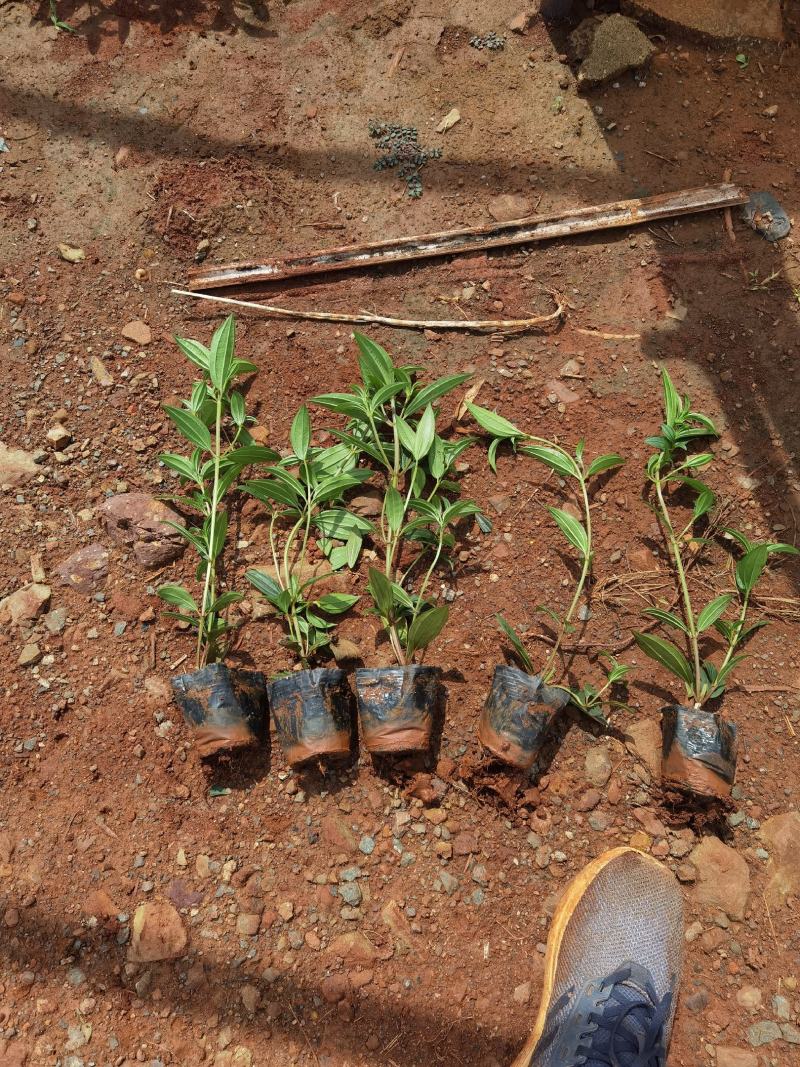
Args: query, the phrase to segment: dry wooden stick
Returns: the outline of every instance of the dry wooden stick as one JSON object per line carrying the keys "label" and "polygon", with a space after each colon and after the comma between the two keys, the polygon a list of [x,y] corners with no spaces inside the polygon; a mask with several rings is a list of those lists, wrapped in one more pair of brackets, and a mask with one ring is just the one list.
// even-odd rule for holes
{"label": "dry wooden stick", "polygon": [[737,186],[723,183],[679,192],[619,201],[546,215],[532,216],[509,222],[345,246],[259,262],[237,262],[216,267],[202,267],[190,271],[190,288],[195,291],[237,286],[255,282],[272,282],[284,279],[460,253],[475,253],[484,250],[649,223],[659,220],[724,208],[745,203],[749,197]]}
{"label": "dry wooden stick", "polygon": [[477,332],[492,332],[517,333],[553,322],[562,316],[564,308],[556,292],[548,290],[556,305],[556,310],[550,314],[531,318],[506,320],[419,320],[399,318],[364,312],[357,314],[317,311],[294,310],[261,303],[176,289],[172,289],[171,294],[257,310],[271,317],[336,322],[352,324],[378,324],[407,329],[462,330]]}

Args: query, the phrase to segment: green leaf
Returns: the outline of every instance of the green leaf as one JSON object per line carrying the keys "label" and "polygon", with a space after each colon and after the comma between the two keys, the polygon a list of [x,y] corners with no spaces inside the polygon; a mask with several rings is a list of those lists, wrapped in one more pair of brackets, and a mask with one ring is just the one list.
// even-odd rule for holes
{"label": "green leaf", "polygon": [[249,582],[273,604],[279,599],[284,591],[276,580],[258,569],[252,568],[246,571],[245,576]]}
{"label": "green leaf", "polygon": [[244,426],[246,418],[245,405],[243,396],[238,392],[235,391],[230,394],[229,403],[231,417],[236,426]]}
{"label": "green leaf", "polygon": [[321,597],[316,603],[316,607],[323,612],[330,614],[341,614],[347,611],[360,599],[358,595],[339,593],[328,593]]}
{"label": "green leaf", "polygon": [[409,453],[413,455],[413,451],[415,446],[415,432],[402,416],[395,416],[394,423],[402,447]]}
{"label": "green leaf", "polygon": [[738,562],[735,571],[735,579],[737,588],[741,594],[750,593],[758,582],[768,559],[768,546],[764,544],[757,544],[744,554]]}
{"label": "green leaf", "polygon": [[241,446],[230,451],[221,458],[220,465],[222,470],[232,469],[239,472],[246,466],[274,462],[280,458],[276,452],[265,446],[252,444]]}
{"label": "green leaf", "polygon": [[793,545],[786,543],[769,543],[766,545],[768,554],[787,554],[796,555],[800,554],[800,550]]}
{"label": "green leaf", "polygon": [[189,459],[185,457],[171,453],[161,453],[158,458],[164,465],[180,474],[184,478],[198,485],[202,485],[199,472],[193,462]]}
{"label": "green leaf", "polygon": [[209,369],[210,354],[209,349],[198,341],[175,336],[174,340],[181,351],[193,363],[207,373]]}
{"label": "green leaf", "polygon": [[368,591],[380,615],[387,620],[393,617],[393,605],[394,601],[392,583],[382,572],[375,568],[371,567],[368,573]]}
{"label": "green leaf", "polygon": [[281,503],[293,508],[298,507],[300,498],[295,491],[282,482],[275,479],[259,479],[244,482],[241,489],[264,503]]}
{"label": "green leaf", "polygon": [[703,486],[699,491],[693,509],[693,520],[696,520],[708,513],[714,508],[716,501],[715,495],[709,487],[701,484]]}
{"label": "green leaf", "polygon": [[498,413],[474,404],[468,403],[467,408],[481,428],[493,436],[506,440],[514,440],[527,436],[507,419]]}
{"label": "green leaf", "polygon": [[235,317],[231,314],[223,322],[214,333],[210,348],[209,373],[212,383],[218,391],[224,391],[228,384],[233,358],[235,342]]}
{"label": "green leaf", "polygon": [[598,457],[591,463],[586,473],[586,479],[590,478],[604,471],[624,464],[625,460],[620,454],[606,454]]}
{"label": "green leaf", "polygon": [[657,608],[649,608],[644,610],[644,614],[657,619],[664,624],[675,628],[688,635],[689,631],[684,622],[678,616],[671,612]]}
{"label": "green leaf", "polygon": [[712,627],[723,614],[733,598],[733,594],[723,594],[711,601],[706,607],[702,609],[697,618],[696,628],[699,634]]}
{"label": "green leaf", "polygon": [[411,415],[431,404],[443,396],[457,388],[472,376],[469,374],[458,374],[458,375],[443,377],[424,387],[416,394],[404,410],[404,415]]}
{"label": "green leaf", "polygon": [[438,606],[430,609],[419,615],[409,628],[406,643],[407,652],[410,659],[416,651],[426,648],[440,633],[448,620],[449,610],[447,606]]}
{"label": "green leaf", "polygon": [[326,535],[343,541],[347,540],[352,533],[372,533],[373,525],[368,520],[342,509],[330,509],[315,515],[313,524]]}
{"label": "green leaf", "polygon": [[[228,515],[226,510],[219,510],[217,513],[214,526],[213,541],[210,545],[210,554],[213,559],[216,559],[222,551],[227,534],[228,526]],[[210,532],[210,520],[207,520],[209,524],[209,534]]]}
{"label": "green leaf", "polygon": [[712,453],[698,453],[687,458],[682,465],[682,469],[696,469],[707,466],[713,461],[714,457]]}
{"label": "green leaf", "polygon": [[356,567],[363,543],[362,537],[356,532],[352,532],[348,537],[345,546],[346,554],[345,559],[348,566],[352,569]]}
{"label": "green leaf", "polygon": [[501,629],[505,634],[511,643],[518,657],[529,674],[534,674],[535,672],[533,663],[521,639],[515,630],[502,615],[498,613],[495,617]]}
{"label": "green leaf", "polygon": [[184,409],[165,405],[164,409],[175,424],[182,436],[195,445],[206,451],[212,451],[212,443],[209,431],[205,424],[192,413]]}
{"label": "green leaf", "polygon": [[398,532],[401,528],[403,523],[405,513],[404,498],[394,486],[389,486],[386,491],[385,498],[385,512],[390,531],[394,533]]}
{"label": "green leaf", "polygon": [[436,428],[435,415],[432,406],[428,405],[422,415],[417,425],[413,445],[412,454],[417,461],[422,460],[429,452],[433,444]]}
{"label": "green leaf", "polygon": [[295,455],[302,461],[306,459],[310,442],[311,427],[308,409],[304,403],[299,409],[292,423],[290,431],[290,441]]}
{"label": "green leaf", "polygon": [[724,527],[722,532],[728,535],[739,544],[740,547],[746,552],[750,550],[755,545],[742,532],[730,527]]}
{"label": "green leaf", "polygon": [[359,361],[364,382],[368,387],[375,388],[391,383],[394,378],[394,366],[387,352],[378,344],[359,332],[354,332],[354,338],[361,354]]}
{"label": "green leaf", "polygon": [[497,475],[497,452],[502,442],[502,438],[494,438],[490,444],[487,453],[487,460],[491,470]]}
{"label": "green leaf", "polygon": [[159,597],[167,603],[171,604],[197,615],[201,612],[192,595],[182,586],[175,584],[166,584],[158,588],[157,592]]}
{"label": "green leaf", "polygon": [[637,644],[647,656],[660,664],[677,677],[683,681],[690,690],[694,687],[694,681],[692,669],[688,661],[681,651],[673,644],[656,636],[639,632],[634,632],[634,638]]}
{"label": "green leaf", "polygon": [[525,445],[520,448],[520,452],[539,460],[563,477],[580,477],[580,473],[574,460],[566,453],[547,447],[535,445]]}
{"label": "green leaf", "polygon": [[225,592],[218,597],[211,606],[210,611],[217,613],[222,611],[229,606],[234,603],[240,602],[243,598],[243,593],[231,590]]}
{"label": "green leaf", "polygon": [[661,371],[663,392],[665,417],[667,422],[670,427],[674,426],[682,414],[683,408],[683,403],[680,396],[675,388],[666,368],[663,366]]}
{"label": "green leaf", "polygon": [[587,532],[581,523],[571,515],[561,509],[553,507],[546,508],[567,539],[578,551],[584,559],[589,555],[590,547]]}
{"label": "green leaf", "polygon": [[333,393],[319,395],[312,398],[311,402],[334,412],[360,421],[365,419],[366,413],[363,405],[356,396],[350,393]]}

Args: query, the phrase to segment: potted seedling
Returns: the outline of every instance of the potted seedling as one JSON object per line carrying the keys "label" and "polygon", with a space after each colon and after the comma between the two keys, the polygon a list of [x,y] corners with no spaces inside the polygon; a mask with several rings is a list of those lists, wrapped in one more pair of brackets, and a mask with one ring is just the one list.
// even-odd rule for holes
{"label": "potted seedling", "polygon": [[386,633],[397,665],[356,670],[359,717],[366,749],[375,754],[425,750],[430,742],[434,718],[442,699],[441,669],[417,662],[425,650],[440,633],[448,620],[448,606],[434,604],[428,593],[437,566],[448,558],[455,541],[453,528],[460,520],[480,513],[474,502],[458,499],[460,488],[453,476],[456,459],[472,444],[471,438],[447,441],[438,432],[436,403],[470,376],[459,374],[427,383],[417,380],[417,367],[397,367],[382,346],[356,333],[362,381],[348,392],[317,396],[313,402],[348,418],[347,429],[332,431],[374,470],[381,493],[381,511],[370,538],[383,562],[369,569],[368,592]]}
{"label": "potted seedling", "polygon": [[[371,476],[370,470],[357,468],[352,449],[342,443],[326,448],[311,445],[312,430],[308,409],[303,404],[294,419],[290,430],[291,454],[263,471],[262,477],[246,482],[242,488],[270,508],[269,539],[272,562],[270,569],[248,569],[246,577],[267,600],[283,621],[287,643],[302,669],[271,680],[268,687],[273,718],[289,764],[297,765],[322,757],[343,757],[349,753],[352,716],[352,695],[343,669],[312,666],[333,640],[334,619],[351,608],[359,598],[351,593],[327,592],[315,597],[314,588],[347,564],[354,566],[359,556],[363,536],[372,529],[370,523],[341,506],[342,495]],[[312,541],[326,553],[328,562],[321,567],[308,561]]]}
{"label": "potted seedling", "polygon": [[[659,608],[648,609],[647,614],[678,635],[685,648],[652,633],[636,632],[634,638],[644,653],[674,675],[685,687],[687,704],[672,703],[662,710],[663,762],[662,775],[665,783],[686,792],[725,799],[730,795],[735,777],[737,749],[737,726],[704,706],[722,696],[737,664],[745,657],[740,650],[751,635],[766,623],[762,620],[748,624],[751,596],[772,553],[797,553],[793,546],[781,543],[753,543],[737,530],[728,530],[728,536],[743,551],[735,566],[735,591],[718,595],[698,611],[693,604],[687,576],[687,552],[700,543],[694,532],[697,526],[715,507],[715,494],[696,474],[714,460],[710,452],[689,453],[698,438],[717,437],[715,426],[708,416],[692,410],[689,398],[678,394],[665,368],[662,372],[664,420],[659,433],[646,441],[654,450],[645,467],[656,513],[672,563],[677,586],[680,614]],[[703,656],[703,635],[715,628],[728,645],[718,665]],[[687,522],[678,521],[675,514],[679,496],[686,491],[694,500]],[[729,621],[722,617],[735,602],[736,618]]]}
{"label": "potted seedling", "polygon": [[482,744],[494,755],[520,770],[530,770],[545,741],[553,716],[572,699],[579,708],[596,719],[605,720],[601,709],[612,687],[622,681],[629,669],[612,660],[605,682],[599,689],[590,685],[577,690],[560,683],[560,654],[565,637],[575,629],[574,620],[591,575],[593,559],[593,533],[589,483],[600,475],[619,466],[625,461],[616,453],[603,454],[587,464],[584,455],[584,442],[580,441],[572,454],[557,443],[525,433],[499,414],[471,403],[468,410],[491,439],[488,452],[489,465],[495,470],[498,449],[504,443],[544,464],[574,489],[581,518],[562,508],[548,507],[548,512],[578,557],[579,570],[572,597],[566,612],[560,616],[547,605],[539,608],[555,622],[555,633],[549,654],[538,671],[519,634],[501,614],[497,616],[498,624],[511,643],[514,655],[524,669],[511,665],[496,665],[491,688],[481,713],[478,733]]}
{"label": "potted seedling", "polygon": [[179,407],[165,406],[166,413],[193,450],[188,454],[163,453],[159,460],[179,475],[183,492],[170,498],[203,520],[198,524],[186,526],[170,523],[199,554],[195,577],[201,588],[198,599],[183,585],[165,584],[158,589],[159,596],[176,610],[165,613],[190,625],[196,632],[195,671],[172,678],[173,694],[187,722],[196,728],[198,752],[204,755],[250,742],[265,735],[268,711],[265,683],[262,673],[230,668],[224,663],[230,627],[226,617],[228,607],[242,599],[240,591],[221,589],[220,570],[228,529],[227,499],[246,466],[278,458],[273,450],[254,444],[248,432],[244,397],[236,387],[238,378],[256,371],[255,365],[235,357],[235,321],[232,315],[215,331],[209,348],[194,339],[175,338],[180,351],[202,372],[189,397]]}

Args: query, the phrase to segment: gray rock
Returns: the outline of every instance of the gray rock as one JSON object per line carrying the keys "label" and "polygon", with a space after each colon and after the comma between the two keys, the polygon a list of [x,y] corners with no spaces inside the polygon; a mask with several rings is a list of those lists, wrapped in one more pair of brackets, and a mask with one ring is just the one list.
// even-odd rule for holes
{"label": "gray rock", "polygon": [[479,906],[483,904],[485,899],[485,892],[481,889],[476,889],[471,896],[471,901],[475,906]]}
{"label": "gray rock", "polygon": [[375,848],[375,839],[366,835],[361,838],[358,847],[361,852],[366,855],[371,855]]}
{"label": "gray rock", "polygon": [[352,866],[345,869],[340,872],[340,881],[347,882],[352,882],[363,876],[363,873],[358,866]]}
{"label": "gray rock", "polygon": [[449,896],[452,896],[459,888],[459,880],[447,871],[443,871],[439,876],[443,891]]}
{"label": "gray rock", "polygon": [[356,882],[347,882],[339,885],[339,894],[346,904],[356,907],[362,902],[362,892]]}
{"label": "gray rock", "polygon": [[747,1031],[748,1040],[751,1046],[758,1047],[772,1043],[773,1041],[781,1039],[782,1035],[781,1029],[775,1021],[771,1020],[765,1020],[752,1024]]}
{"label": "gray rock", "polygon": [[795,1045],[800,1045],[800,1030],[794,1025],[787,1023],[783,1023],[780,1028],[784,1040],[788,1043]]}
{"label": "gray rock", "polygon": [[481,865],[476,865],[471,871],[472,880],[480,885],[486,885],[488,882],[488,878],[485,866]]}
{"label": "gray rock", "polygon": [[84,983],[86,979],[84,972],[80,968],[74,967],[67,971],[66,980],[71,987],[78,987]]}
{"label": "gray rock", "polygon": [[773,1012],[779,1020],[787,1022],[790,1020],[791,1010],[791,1006],[789,1001],[786,997],[779,995],[775,995],[772,999],[772,1004]]}

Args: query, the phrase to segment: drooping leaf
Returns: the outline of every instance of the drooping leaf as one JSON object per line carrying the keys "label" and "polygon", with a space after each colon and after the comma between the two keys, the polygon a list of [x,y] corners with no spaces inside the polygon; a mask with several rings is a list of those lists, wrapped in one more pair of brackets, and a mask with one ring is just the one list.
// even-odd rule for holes
{"label": "drooping leaf", "polygon": [[404,502],[404,498],[394,486],[389,486],[386,491],[385,498],[385,513],[389,528],[392,533],[397,533],[402,527],[405,511]]}
{"label": "drooping leaf", "polygon": [[331,393],[316,396],[312,398],[311,402],[339,414],[345,415],[350,418],[361,420],[365,418],[365,410],[363,404],[352,393]]}
{"label": "drooping leaf", "polygon": [[166,405],[163,408],[175,424],[182,436],[193,444],[206,451],[212,451],[212,443],[210,433],[207,426],[195,415],[184,409]]}
{"label": "drooping leaf", "polygon": [[634,631],[634,638],[637,644],[648,657],[659,663],[674,675],[680,679],[691,689],[694,684],[692,668],[683,653],[674,644],[654,635]]}
{"label": "drooping leaf", "polygon": [[424,411],[417,425],[415,433],[412,454],[417,461],[424,459],[428,454],[433,444],[436,429],[435,416],[432,406],[428,405]]}
{"label": "drooping leaf", "polygon": [[767,561],[769,553],[766,544],[757,544],[746,552],[737,563],[735,571],[735,580],[737,588],[741,594],[750,593],[757,583],[762,573]]}
{"label": "drooping leaf", "polygon": [[406,406],[404,412],[406,416],[411,415],[431,404],[443,396],[457,388],[472,376],[468,374],[459,374],[441,378],[423,387]]}
{"label": "drooping leaf", "polygon": [[392,382],[394,375],[394,366],[387,352],[378,344],[359,332],[354,332],[354,338],[361,354],[359,360],[364,381],[368,387],[377,388]]}
{"label": "drooping leaf", "polygon": [[197,484],[202,484],[200,477],[199,472],[191,460],[185,457],[171,453],[161,453],[158,458],[164,465],[180,474],[184,478]]}
{"label": "drooping leaf", "polygon": [[238,391],[232,391],[229,397],[229,402],[231,417],[236,426],[243,426],[246,418],[245,405],[243,396]]}
{"label": "drooping leaf", "polygon": [[243,599],[243,593],[236,591],[230,590],[221,594],[214,602],[211,606],[210,611],[217,613],[222,611],[232,604],[239,602]]}
{"label": "drooping leaf", "polygon": [[568,454],[548,447],[536,445],[525,445],[520,448],[520,452],[530,456],[542,462],[563,477],[573,477],[578,478],[580,473],[573,459]]}
{"label": "drooping leaf", "polygon": [[697,618],[696,628],[698,633],[701,633],[713,626],[716,622],[724,613],[733,598],[733,594],[724,594],[717,597],[702,609]]}
{"label": "drooping leaf", "polygon": [[598,456],[590,465],[586,473],[586,477],[590,478],[604,471],[623,465],[625,461],[621,455],[613,453]]}
{"label": "drooping leaf", "polygon": [[392,583],[378,568],[370,567],[368,574],[368,590],[379,613],[385,620],[393,617],[393,605],[394,601]]}
{"label": "drooping leaf", "polygon": [[409,628],[406,641],[406,647],[409,658],[413,657],[414,653],[427,647],[440,633],[448,620],[449,610],[447,606],[432,607],[418,616]]}
{"label": "drooping leaf", "polygon": [[682,619],[672,612],[657,608],[649,608],[644,610],[644,614],[657,619],[664,624],[675,628],[688,635],[689,631]]}
{"label": "drooping leaf", "polygon": [[255,568],[251,568],[246,571],[245,576],[250,583],[272,603],[276,604],[284,591],[276,580],[269,575]]}
{"label": "drooping leaf", "polygon": [[583,525],[575,518],[564,510],[553,507],[546,508],[567,539],[578,551],[584,559],[589,555],[589,544],[587,532]]}
{"label": "drooping leaf", "polygon": [[159,597],[167,603],[171,604],[197,615],[200,611],[199,607],[189,592],[182,586],[175,584],[166,584],[158,588],[157,593]]}
{"label": "drooping leaf", "polygon": [[341,614],[347,611],[360,599],[358,595],[332,592],[324,595],[316,602],[317,609],[329,614]]}
{"label": "drooping leaf", "polygon": [[516,654],[529,674],[535,674],[534,665],[521,639],[515,630],[502,615],[498,613],[495,617],[501,629],[505,634],[511,643]]}
{"label": "drooping leaf", "polygon": [[206,372],[208,372],[210,355],[209,349],[198,341],[176,336],[174,339],[178,347],[189,360]]}
{"label": "drooping leaf", "polygon": [[469,402],[466,407],[481,427],[491,435],[506,440],[513,440],[526,437],[525,433],[500,414]]}

